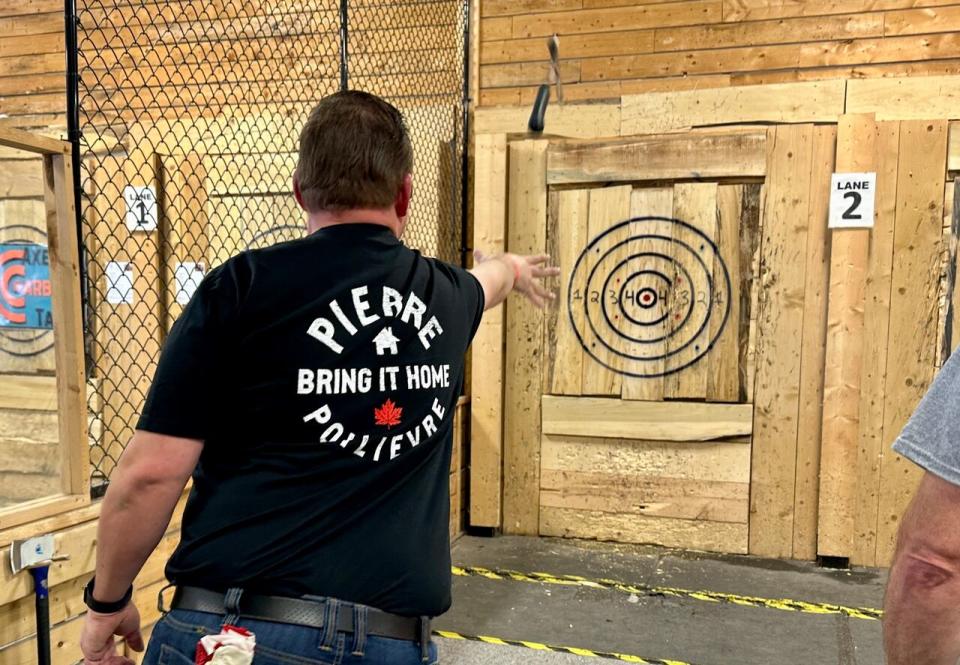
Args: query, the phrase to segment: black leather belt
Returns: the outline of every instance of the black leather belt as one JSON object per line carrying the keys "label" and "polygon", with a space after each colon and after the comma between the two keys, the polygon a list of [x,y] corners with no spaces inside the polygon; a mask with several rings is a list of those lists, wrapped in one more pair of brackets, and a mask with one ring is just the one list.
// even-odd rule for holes
{"label": "black leather belt", "polygon": [[[326,604],[322,601],[242,593],[237,614],[242,618],[282,623],[317,628],[324,626]],[[429,642],[430,630],[430,617],[412,618],[389,613],[368,607],[366,634],[421,643]],[[209,613],[221,615],[225,614],[226,595],[197,587],[183,586],[176,588],[170,608]],[[337,614],[337,631],[354,633],[354,615],[352,604],[344,603],[344,607]]]}

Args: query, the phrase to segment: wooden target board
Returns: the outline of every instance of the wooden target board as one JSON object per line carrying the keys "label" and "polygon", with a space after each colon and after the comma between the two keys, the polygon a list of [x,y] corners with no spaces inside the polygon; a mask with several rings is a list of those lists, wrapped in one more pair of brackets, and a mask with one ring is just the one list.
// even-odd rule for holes
{"label": "wooden target board", "polygon": [[[610,370],[626,376],[651,378],[679,372],[700,361],[709,351],[720,336],[729,318],[731,294],[731,279],[714,239],[684,220],[659,217],[639,217],[620,222],[594,238],[581,253],[571,274],[567,305],[571,324],[585,352],[594,360]],[[573,315],[578,309],[583,315]]]}

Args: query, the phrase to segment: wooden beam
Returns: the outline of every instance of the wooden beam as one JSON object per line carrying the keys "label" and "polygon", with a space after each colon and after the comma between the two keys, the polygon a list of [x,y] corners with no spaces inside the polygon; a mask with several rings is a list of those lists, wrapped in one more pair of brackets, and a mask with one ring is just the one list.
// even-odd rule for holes
{"label": "wooden beam", "polygon": [[895,221],[897,208],[898,165],[900,145],[900,121],[877,123],[876,153],[878,158],[875,226],[872,231],[865,297],[864,327],[869,333],[864,339],[860,394],[858,452],[856,463],[856,497],[854,505],[854,536],[851,563],[867,566],[876,565],[878,515],[880,499],[880,465],[891,442],[884,437],[884,418],[893,262]]}
{"label": "wooden beam", "polygon": [[[824,377],[821,456],[820,461],[819,518],[817,553],[824,556],[849,557],[853,550],[855,476],[858,440],[862,358],[864,337],[864,304],[871,235],[871,229],[833,229],[831,234],[829,300]],[[876,143],[877,129],[873,115],[844,115],[838,125],[837,172],[874,172],[877,168]]]}
{"label": "wooden beam", "polygon": [[[894,236],[892,286],[890,293],[890,321],[885,393],[883,439],[887,445],[897,436],[933,379],[938,348],[936,337],[939,306],[939,273],[942,232],[942,212],[948,124],[944,121],[903,121],[901,125],[898,173],[896,218]],[[921,469],[899,455],[886,450],[881,461],[881,475],[876,563],[881,566],[888,565],[893,555],[900,520],[922,474]]]}
{"label": "wooden beam", "polygon": [[549,185],[589,182],[657,181],[677,179],[707,179],[727,177],[762,177],[766,171],[766,133],[753,130],[718,134],[688,134],[677,136],[619,139],[610,141],[552,141],[547,155],[548,167],[547,181]]}
{"label": "wooden beam", "polygon": [[[502,521],[504,390],[504,321],[505,305],[486,311],[471,346],[471,369],[470,522],[472,526],[500,528]],[[475,165],[474,196],[474,247],[491,255],[502,253],[506,246],[507,184],[507,143],[505,134],[481,135],[476,136],[474,155]]]}
{"label": "wooden beam", "polygon": [[960,76],[930,76],[907,78],[887,78],[852,80],[848,81],[846,113],[856,114],[872,113],[880,120],[933,119],[960,119]]}
{"label": "wooden beam", "polygon": [[806,368],[801,372],[798,416],[796,477],[794,494],[795,514],[793,536],[793,559],[815,560],[816,554],[819,495],[822,412],[824,402],[823,373],[826,333],[829,281],[829,254],[830,238],[827,228],[830,190],[828,184],[835,165],[837,130],[834,125],[821,125],[814,128],[813,160],[811,165],[809,219],[806,250],[806,280],[804,291],[803,333],[801,353],[801,367]]}
{"label": "wooden beam", "polygon": [[757,122],[795,123],[802,122],[835,122],[844,111],[846,80],[758,86],[743,86],[697,90],[661,92],[624,96],[622,100],[622,133],[626,135],[655,133],[690,127]]}
{"label": "wooden beam", "polygon": [[0,145],[39,154],[69,154],[71,149],[69,143],[41,136],[0,123]]}
{"label": "wooden beam", "polygon": [[686,402],[660,402],[582,397],[569,397],[544,395],[542,403],[543,422],[542,427],[544,434],[558,434],[589,437],[630,438],[641,434],[645,439],[664,441],[706,441],[751,435],[753,428],[753,407],[749,404],[717,404]]}
{"label": "wooden beam", "polygon": [[769,129],[769,171],[766,182],[766,207],[763,218],[761,297],[756,334],[758,341],[756,365],[755,405],[751,495],[750,552],[761,556],[788,557],[792,555],[798,422],[803,326],[803,295],[805,283],[806,251],[810,203],[810,180],[813,155],[813,126],[793,125]]}
{"label": "wooden beam", "polygon": [[[584,104],[552,105],[548,108],[545,120],[545,130],[549,135],[580,138],[590,138],[614,136],[620,136],[620,103],[614,104]],[[492,133],[525,133],[529,130],[527,125],[531,112],[530,105],[520,106],[498,107],[477,109],[474,118],[474,129],[477,134]]]}
{"label": "wooden beam", "polygon": [[[507,302],[506,337],[506,370],[504,428],[504,503],[503,528],[506,533],[536,535],[539,528],[540,391],[542,383],[544,317],[542,311],[532,307],[522,299],[512,298]],[[547,201],[546,164],[547,140],[513,142],[509,147],[508,251],[520,254],[539,254],[544,252],[546,245]]]}
{"label": "wooden beam", "polygon": [[45,199],[47,211],[47,229],[52,299],[52,310],[55,329],[55,345],[58,415],[60,441],[62,489],[64,493],[89,497],[90,476],[85,357],[85,344],[83,328],[83,305],[81,293],[79,247],[77,232],[72,157],[61,152],[44,156]]}

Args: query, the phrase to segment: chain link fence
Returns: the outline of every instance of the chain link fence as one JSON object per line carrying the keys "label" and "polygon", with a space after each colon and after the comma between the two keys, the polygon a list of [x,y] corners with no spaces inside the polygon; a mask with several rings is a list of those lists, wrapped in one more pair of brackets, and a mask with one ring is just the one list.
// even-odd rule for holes
{"label": "chain link fence", "polygon": [[237,252],[303,236],[305,219],[293,199],[291,182],[300,126],[319,99],[344,87],[366,90],[384,97],[403,111],[411,131],[415,154],[415,195],[405,242],[427,254],[457,263],[462,261],[465,39],[468,10],[465,0],[127,0],[76,0],[78,188],[81,238],[84,261],[85,326],[90,388],[92,482],[95,495],[103,492],[141,410],[165,335],[205,273]]}

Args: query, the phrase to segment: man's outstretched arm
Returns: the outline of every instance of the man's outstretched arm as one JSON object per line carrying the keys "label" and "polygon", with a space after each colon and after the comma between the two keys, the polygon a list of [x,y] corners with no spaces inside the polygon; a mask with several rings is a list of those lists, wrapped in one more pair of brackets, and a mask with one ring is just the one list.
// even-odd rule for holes
{"label": "man's outstretched arm", "polygon": [[[202,441],[137,431],[124,452],[114,473],[102,507],[97,539],[97,561],[93,591],[94,601],[113,602],[122,599],[138,573],[163,536],[182,492],[196,465],[202,450]],[[113,614],[88,613],[81,642],[86,664],[107,664],[130,662],[116,654],[114,635],[122,637],[136,651],[143,649],[137,608],[131,603],[122,610]]]}
{"label": "man's outstretched arm", "polygon": [[955,665],[960,657],[960,528],[960,488],[927,471],[900,525],[897,549],[891,570],[885,599],[884,642],[888,665]]}
{"label": "man's outstretched arm", "polygon": [[510,253],[488,257],[480,251],[475,252],[476,265],[470,271],[478,280],[483,288],[485,300],[485,311],[502,303],[513,290],[522,294],[536,306],[541,307],[554,298],[554,294],[547,290],[542,284],[541,279],[558,275],[559,269],[545,265],[550,258],[546,255],[523,256]]}

